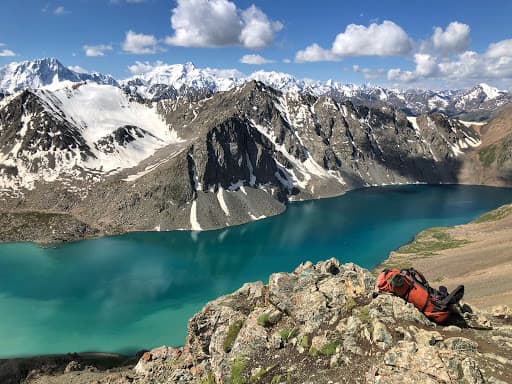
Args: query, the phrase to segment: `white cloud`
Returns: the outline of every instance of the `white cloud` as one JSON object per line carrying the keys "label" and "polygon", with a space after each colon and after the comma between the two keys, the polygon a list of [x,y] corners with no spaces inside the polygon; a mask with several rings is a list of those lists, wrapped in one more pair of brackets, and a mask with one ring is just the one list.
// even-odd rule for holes
{"label": "white cloud", "polygon": [[[0,57],[11,57],[16,56],[16,53],[9,49],[3,48],[4,49],[0,49]],[[5,47],[6,47],[6,44],[4,43],[0,43],[0,48]]]}
{"label": "white cloud", "polygon": [[295,61],[300,62],[307,62],[328,61],[338,61],[342,59],[336,55],[330,50],[325,49],[315,43],[309,46],[303,50],[297,52],[296,56]]}
{"label": "white cloud", "polygon": [[104,56],[106,51],[110,51],[113,49],[111,45],[97,45],[93,46],[89,45],[85,45],[84,44],[83,49],[86,55],[87,56],[91,57],[95,57]]}
{"label": "white cloud", "polygon": [[254,54],[247,54],[242,57],[239,61],[244,64],[261,65],[271,63],[275,61],[267,59],[260,55]]}
{"label": "white cloud", "polygon": [[385,20],[381,24],[373,23],[367,27],[362,25],[351,24],[347,26],[344,32],[337,35],[332,45],[331,49],[324,49],[316,43],[296,53],[296,61],[300,62],[309,61],[337,61],[349,56],[392,56],[405,55],[411,52],[413,45],[411,40],[405,31],[399,26],[391,21]]}
{"label": "white cloud", "polygon": [[283,24],[279,22],[271,22],[266,15],[259,9],[253,5],[242,12],[243,28],[240,34],[240,40],[243,46],[253,49],[258,49],[271,45],[274,39],[274,33],[279,31],[283,28]]}
{"label": "white cloud", "polygon": [[390,81],[410,83],[428,79],[437,79],[453,81],[461,83],[469,81],[478,82],[496,79],[503,81],[512,80],[512,56],[491,56],[499,52],[497,48],[499,43],[491,44],[486,54],[481,54],[471,51],[467,51],[458,55],[453,59],[449,60],[436,57],[426,54],[415,54],[416,69],[412,71],[406,71],[396,68],[388,71],[387,76]]}
{"label": "white cloud", "polygon": [[509,40],[503,40],[496,43],[494,43],[490,44],[486,53],[486,56],[491,58],[508,57],[512,57],[512,39],[507,39]]}
{"label": "white cloud", "polygon": [[78,66],[68,66],[68,70],[69,69],[77,73],[83,74],[87,74],[90,72],[85,69],[77,65]]}
{"label": "white cloud", "polygon": [[139,34],[134,32],[130,30],[126,33],[126,37],[124,43],[123,41],[122,47],[125,52],[136,54],[153,54],[162,51],[162,48],[158,46],[158,42],[156,38],[152,35]]}
{"label": "white cloud", "polygon": [[64,6],[57,6],[53,12],[55,15],[60,16],[71,13],[70,11],[65,10]]}
{"label": "white cloud", "polygon": [[158,61],[153,65],[151,64],[147,61],[143,62],[139,61],[136,61],[135,64],[128,66],[128,69],[132,75],[138,75],[143,74],[149,72],[155,68],[155,67],[164,64],[160,61]]}
{"label": "white cloud", "polygon": [[450,23],[444,31],[439,27],[435,27],[432,39],[433,46],[445,55],[449,55],[463,52],[468,49],[470,41],[470,29],[469,25],[455,21]]}
{"label": "white cloud", "polygon": [[0,57],[12,57],[17,55],[11,50],[7,49],[4,49],[0,50]]}
{"label": "white cloud", "polygon": [[354,24],[348,25],[344,33],[338,34],[333,44],[332,51],[339,56],[392,56],[408,54],[412,48],[412,43],[406,32],[399,26],[391,21],[386,20],[381,24],[372,23],[369,27]]}
{"label": "white cloud", "polygon": [[174,36],[166,37],[166,43],[170,45],[193,47],[220,47],[241,45],[253,49],[258,49],[268,46],[274,41],[275,33],[281,30],[284,26],[279,22],[270,21],[266,14],[254,5],[245,10],[241,10],[232,2],[228,0],[177,0],[177,6],[172,10],[171,25],[174,31]]}

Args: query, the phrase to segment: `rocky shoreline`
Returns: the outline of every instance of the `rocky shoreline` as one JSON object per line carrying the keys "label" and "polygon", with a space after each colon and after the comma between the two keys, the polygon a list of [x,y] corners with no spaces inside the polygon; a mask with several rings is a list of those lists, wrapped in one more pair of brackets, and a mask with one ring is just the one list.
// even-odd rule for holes
{"label": "rocky shoreline", "polygon": [[[133,370],[128,365],[121,369],[97,372],[61,368],[50,373],[34,368],[23,383],[101,383],[142,383],[336,383],[450,383],[506,383],[512,381],[512,311],[504,306],[490,314],[465,305],[465,312],[456,312],[447,326],[439,326],[429,321],[411,305],[396,297],[382,294],[374,297],[375,274],[351,263],[341,264],[335,258],[315,265],[309,262],[301,265],[292,273],[276,273],[271,275],[267,284],[260,282],[248,283],[232,294],[221,297],[209,303],[189,321],[186,345],[181,348],[160,347],[142,354]],[[85,365],[76,360],[72,367]]]}

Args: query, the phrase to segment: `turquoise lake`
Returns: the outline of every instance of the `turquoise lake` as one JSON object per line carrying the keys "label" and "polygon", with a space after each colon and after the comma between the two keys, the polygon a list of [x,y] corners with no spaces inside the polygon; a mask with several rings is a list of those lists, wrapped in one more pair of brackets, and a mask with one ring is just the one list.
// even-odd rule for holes
{"label": "turquoise lake", "polygon": [[412,186],[372,188],[349,192],[341,197],[291,204],[284,214],[244,225],[215,231],[199,232],[135,233],[43,248],[33,244],[0,244],[0,357],[90,351],[132,352],[161,345],[182,345],[185,339],[187,320],[209,300],[237,289],[245,282],[259,280],[267,281],[269,274],[279,271],[292,271],[299,263],[336,257],[343,262],[355,262],[370,269],[385,259],[390,251],[406,243],[419,231],[431,226],[452,225],[468,222],[482,213],[512,201],[512,189],[449,185],[437,186]]}

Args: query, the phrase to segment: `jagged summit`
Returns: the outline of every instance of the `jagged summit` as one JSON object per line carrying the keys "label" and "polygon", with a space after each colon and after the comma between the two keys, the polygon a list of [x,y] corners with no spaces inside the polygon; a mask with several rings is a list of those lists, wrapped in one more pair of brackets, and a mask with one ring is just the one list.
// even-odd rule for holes
{"label": "jagged summit", "polygon": [[44,58],[41,59],[11,63],[0,69],[0,89],[10,93],[14,93],[27,88],[34,89],[46,87],[50,86],[57,87],[61,84],[70,83],[75,83],[90,80],[103,84],[117,85],[117,81],[110,76],[97,73],[89,74],[76,72],[63,65],[60,61],[54,58]]}
{"label": "jagged summit", "polygon": [[358,105],[376,106],[391,105],[412,116],[430,112],[442,112],[452,116],[460,116],[467,120],[475,120],[488,119],[491,114],[512,101],[511,94],[483,83],[469,89],[436,91],[420,89],[394,89],[368,84],[359,85],[339,83],[331,80],[321,81],[309,79],[299,79],[288,73],[260,70],[248,75],[233,69],[227,70],[198,67],[191,62],[180,64],[169,64],[159,63],[127,79],[117,81],[110,76],[97,73],[80,73],[67,68],[54,58],[45,58],[36,60],[12,63],[0,69],[0,94],[12,93],[27,88],[53,87],[57,88],[63,84],[88,81],[119,86],[128,94],[142,100],[156,101],[184,96],[195,98],[202,98],[210,96],[214,93],[235,88],[252,80],[257,80],[283,92],[306,93],[317,96],[329,95],[340,101],[347,99]]}

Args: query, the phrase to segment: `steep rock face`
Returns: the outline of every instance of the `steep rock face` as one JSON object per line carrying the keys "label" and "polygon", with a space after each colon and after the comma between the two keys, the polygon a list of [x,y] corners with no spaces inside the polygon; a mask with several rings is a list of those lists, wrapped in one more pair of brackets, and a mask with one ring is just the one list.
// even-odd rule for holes
{"label": "steep rock face", "polygon": [[145,354],[135,368],[136,374],[129,379],[139,383],[159,382],[182,383],[204,382],[213,383],[233,382],[244,383],[327,383],[336,382],[355,383],[359,382],[380,383],[435,383],[462,382],[466,383],[507,382],[511,379],[508,368],[512,355],[509,346],[512,341],[509,327],[501,315],[491,316],[476,311],[454,316],[451,326],[435,326],[415,308],[398,297],[382,295],[372,299],[375,280],[371,273],[353,264],[341,264],[334,259],[316,264],[306,263],[300,266],[292,273],[277,273],[270,276],[268,286],[260,282],[246,284],[238,291],[209,303],[189,321],[186,345],[178,349],[162,347]]}

